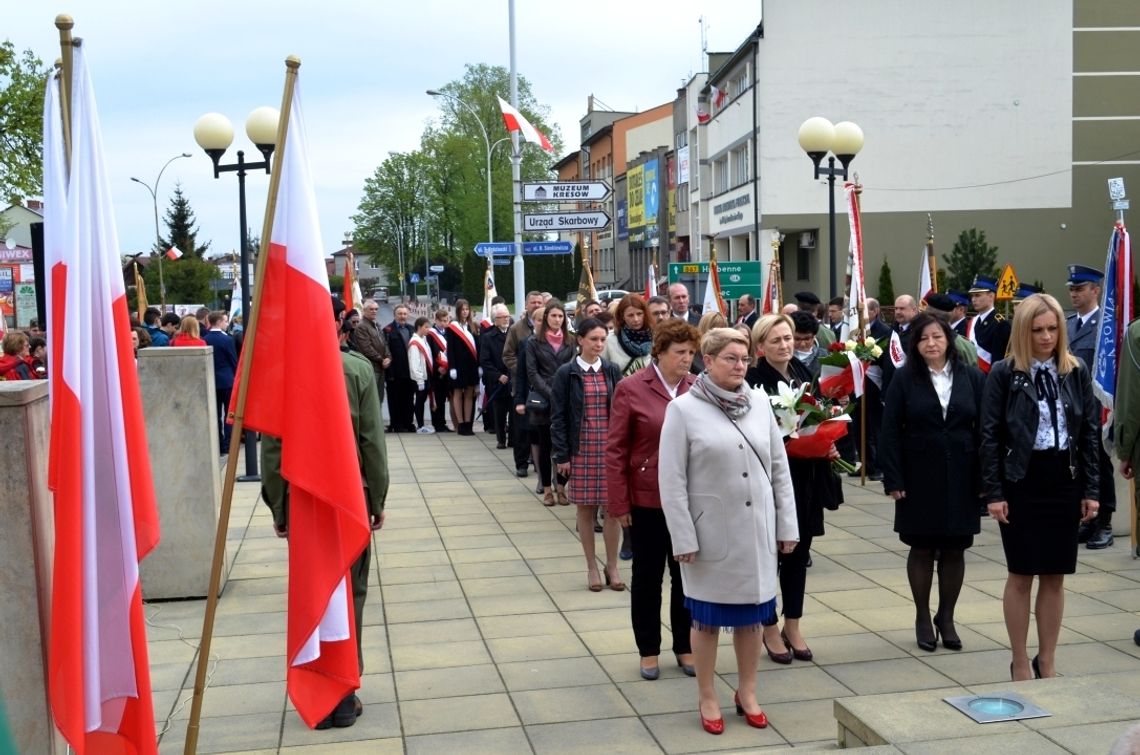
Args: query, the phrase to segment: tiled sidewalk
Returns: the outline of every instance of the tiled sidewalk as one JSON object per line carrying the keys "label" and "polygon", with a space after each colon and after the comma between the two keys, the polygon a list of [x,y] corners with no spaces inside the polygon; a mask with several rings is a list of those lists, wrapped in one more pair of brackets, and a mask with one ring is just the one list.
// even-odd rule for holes
{"label": "tiled sidewalk", "polygon": [[[385,528],[377,535],[365,626],[364,715],[353,728],[309,731],[284,697],[286,544],[273,536],[268,510],[256,502],[257,484],[238,484],[229,531],[232,571],[217,613],[210,687],[206,690],[198,752],[289,753],[545,753],[749,751],[765,748],[835,748],[834,698],[910,690],[958,688],[1008,680],[1008,658],[1000,597],[1006,576],[997,528],[988,521],[967,558],[967,578],[956,616],[965,651],[924,653],[914,645],[913,610],[905,574],[905,549],[891,529],[893,506],[877,486],[847,486],[847,504],[828,514],[827,536],[816,539],[803,628],[817,659],[785,667],[761,660],[760,699],[773,724],[764,731],[751,729],[731,714],[736,665],[727,637],[718,659],[719,689],[728,725],[720,738],[704,734],[696,717],[696,685],[663,653],[660,681],[641,681],[629,619],[629,592],[587,592],[585,566],[574,530],[573,507],[544,508],[533,493],[535,478],[515,479],[510,451],[495,451],[492,436],[395,435],[388,438],[392,482]],[[1140,622],[1140,562],[1130,558],[1126,536],[1104,552],[1080,551],[1079,573],[1065,580],[1068,590],[1058,667],[1068,676],[1140,669],[1140,650],[1131,639]],[[182,752],[205,601],[147,605],[155,708],[163,753]],[[1101,727],[1059,746],[1074,752],[1105,752],[1119,732]]]}

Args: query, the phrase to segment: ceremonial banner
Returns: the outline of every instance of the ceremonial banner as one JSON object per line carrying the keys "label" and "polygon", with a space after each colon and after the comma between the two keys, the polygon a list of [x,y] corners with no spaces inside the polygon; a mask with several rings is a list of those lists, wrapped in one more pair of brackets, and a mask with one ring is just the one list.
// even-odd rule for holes
{"label": "ceremonial banner", "polygon": [[860,328],[860,313],[864,324],[868,320],[866,309],[866,297],[864,283],[864,262],[859,201],[855,183],[848,181],[844,185],[849,226],[849,257],[850,277],[845,317],[837,340],[846,341]]}
{"label": "ceremonial banner", "polygon": [[[286,652],[288,694],[303,721],[312,728],[360,684],[352,599],[345,575],[369,542],[370,534],[336,330],[332,315],[328,282],[308,156],[298,83],[288,118],[280,165],[280,181],[265,268],[264,291],[274,292],[261,300],[253,349],[243,349],[241,359],[252,358],[244,420],[246,428],[281,438],[281,474],[289,483],[289,571]],[[298,333],[307,333],[305,369],[296,369],[294,355]],[[240,381],[235,383],[231,406],[236,405]]]}
{"label": "ceremonial banner", "polygon": [[715,250],[715,247],[711,253],[709,267],[709,275],[705,290],[702,311],[702,315],[715,311],[727,317],[727,310],[723,298]]}
{"label": "ceremonial banner", "polygon": [[1110,434],[1120,351],[1123,337],[1133,316],[1132,282],[1133,277],[1129,234],[1123,223],[1117,222],[1111,235],[1105,265],[1105,277],[1100,300],[1101,316],[1092,369],[1094,393],[1104,408],[1105,413],[1102,431],[1106,447],[1111,450]]}
{"label": "ceremonial banner", "polygon": [[138,562],[158,544],[159,527],[139,388],[130,337],[130,323],[118,241],[94,94],[85,60],[86,45],[73,52],[70,119],[70,167],[63,138],[58,78],[49,75],[44,115],[45,266],[51,280],[49,332],[52,339],[52,415],[49,485],[54,494],[55,542],[48,677],[50,702],[57,727],[77,755],[96,753],[156,753],[156,740]]}

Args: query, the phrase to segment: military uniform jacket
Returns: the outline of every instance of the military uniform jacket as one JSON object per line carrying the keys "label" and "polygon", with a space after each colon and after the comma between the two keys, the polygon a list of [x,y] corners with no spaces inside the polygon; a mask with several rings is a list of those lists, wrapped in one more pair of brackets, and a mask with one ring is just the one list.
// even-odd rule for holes
{"label": "military uniform jacket", "polygon": [[994,310],[986,315],[985,320],[979,320],[976,316],[973,325],[974,339],[980,347],[989,353],[991,362],[994,363],[1005,358],[1011,331],[1011,322]]}
{"label": "military uniform jacket", "polygon": [[[363,356],[354,352],[340,351],[350,414],[369,516],[378,516],[383,512],[389,485],[387,458],[378,388],[370,362]],[[275,526],[281,531],[288,528],[288,485],[281,475],[281,440],[263,433],[261,445],[262,497],[272,512]],[[313,448],[313,453],[321,454],[321,449]]]}

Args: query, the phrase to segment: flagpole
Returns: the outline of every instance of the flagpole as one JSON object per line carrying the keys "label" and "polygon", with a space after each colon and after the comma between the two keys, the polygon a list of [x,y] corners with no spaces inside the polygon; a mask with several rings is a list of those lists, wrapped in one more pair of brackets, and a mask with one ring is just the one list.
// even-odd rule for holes
{"label": "flagpole", "polygon": [[55,25],[59,31],[61,51],[61,76],[60,83],[62,126],[65,157],[65,161],[70,175],[71,147],[71,94],[73,70],[73,50],[80,40],[74,40],[72,36],[74,21],[72,17],[66,14],[58,14],[55,20]]}
{"label": "flagpole", "polygon": [[[867,483],[867,422],[866,371],[864,370],[863,380],[864,384],[862,392],[859,398],[860,408],[860,483],[864,488]],[[865,280],[857,288],[864,297],[864,301],[851,303],[857,307],[857,320],[859,324],[858,337],[864,339],[869,335],[869,325],[866,320],[865,293]],[[856,173],[855,178],[853,203],[858,217],[860,213],[859,198],[861,194],[862,188]],[[860,275],[862,267],[852,264],[852,275]],[[853,264],[856,259],[852,258]]]}
{"label": "flagpole", "polygon": [[251,311],[243,314],[245,321],[240,375],[237,394],[228,414],[233,423],[215,542],[206,607],[200,644],[191,711],[186,733],[184,755],[194,755],[196,751],[203,698],[226,539],[237,470],[237,459],[240,448],[255,342],[257,322],[264,288],[265,270],[269,257],[267,249],[273,228],[285,144],[297,74],[301,61],[296,55],[285,59],[286,76],[280,112],[267,201],[254,280],[258,282],[253,293]]}

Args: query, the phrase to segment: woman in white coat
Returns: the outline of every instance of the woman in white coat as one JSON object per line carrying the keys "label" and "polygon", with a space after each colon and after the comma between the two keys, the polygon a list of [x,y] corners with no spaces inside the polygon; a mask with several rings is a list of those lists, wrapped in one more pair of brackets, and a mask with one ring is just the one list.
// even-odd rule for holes
{"label": "woman in white coat", "polygon": [[756,698],[756,684],[763,623],[775,618],[777,583],[777,552],[791,553],[799,537],[792,483],[782,438],[766,394],[743,383],[751,355],[747,337],[732,328],[711,329],[700,343],[706,369],[686,393],[669,403],[661,435],[659,473],[661,499],[676,560],[680,562],[686,604],[692,615],[691,641],[699,688],[700,717],[704,730],[719,735],[725,726],[713,682],[719,631],[731,631],[740,679],[735,699],[737,714],[745,716],[749,725],[762,729],[769,724]]}

